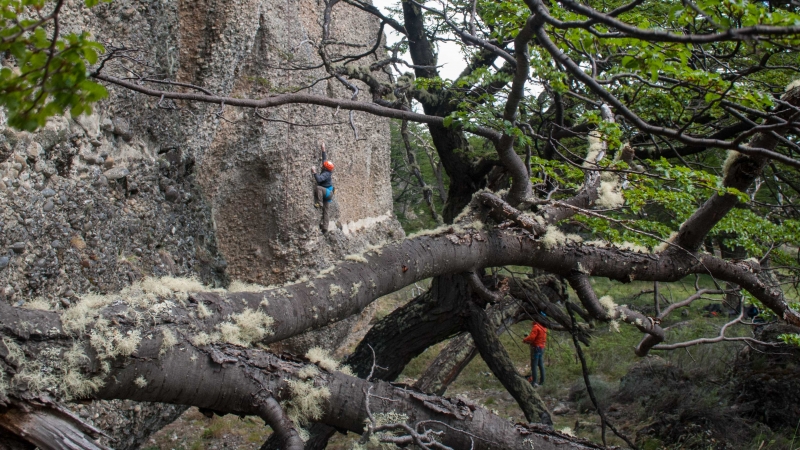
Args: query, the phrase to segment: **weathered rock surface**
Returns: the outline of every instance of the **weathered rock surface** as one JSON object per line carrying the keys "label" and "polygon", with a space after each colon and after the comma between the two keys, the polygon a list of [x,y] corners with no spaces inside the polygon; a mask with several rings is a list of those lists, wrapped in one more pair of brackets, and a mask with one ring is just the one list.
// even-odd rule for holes
{"label": "weathered rock surface", "polygon": [[[160,104],[158,99],[111,87],[109,96],[90,116],[53,118],[44,129],[32,134],[7,129],[0,116],[0,301],[17,302],[43,297],[56,309],[69,308],[81,294],[113,292],[144,276],[194,276],[211,285],[222,286],[234,279],[271,285],[318,272],[340,257],[403,234],[391,211],[388,122],[356,112],[357,141],[346,114],[315,106],[297,105],[259,112],[262,116],[286,122],[262,121],[251,111],[201,104]],[[121,0],[101,4],[87,13],[79,1],[67,0],[61,23],[69,31],[89,30],[107,42],[140,50],[157,73],[228,96],[257,97],[304,88],[315,94],[349,98],[351,93],[330,80],[313,83],[324,72],[284,70],[278,67],[318,65],[319,58],[311,42],[321,34],[323,4],[309,0],[165,1]],[[115,437],[114,449],[136,448],[150,431],[172,420],[182,407],[116,402],[79,407],[81,414]],[[320,164],[318,142],[324,141],[337,168],[334,177],[337,189],[331,217],[335,224],[325,236],[319,230],[320,213],[313,208],[311,166]],[[334,38],[367,47],[378,37],[378,22],[342,3],[334,9],[332,32]],[[339,325],[298,338],[284,348],[301,351],[311,345],[337,346],[358,317]],[[113,61],[106,70],[126,76]],[[289,124],[332,123],[336,125],[309,127]],[[336,51],[353,52],[351,46]]]}

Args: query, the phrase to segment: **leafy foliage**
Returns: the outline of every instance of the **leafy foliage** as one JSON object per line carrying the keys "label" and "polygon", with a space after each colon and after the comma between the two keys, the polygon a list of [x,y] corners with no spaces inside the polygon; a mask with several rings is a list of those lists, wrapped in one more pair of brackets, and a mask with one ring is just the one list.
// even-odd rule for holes
{"label": "leafy foliage", "polygon": [[[8,125],[24,130],[34,130],[44,125],[49,117],[69,111],[73,116],[91,112],[91,104],[107,96],[107,91],[103,86],[89,79],[87,66],[97,64],[99,55],[105,51],[102,45],[92,40],[87,32],[59,35],[58,16],[64,1],[28,0],[0,0],[0,50],[10,57],[0,72],[0,104],[8,110]],[[93,7],[99,0],[85,0],[86,7]]]}
{"label": "leafy foliage", "polygon": [[782,334],[777,337],[782,341],[787,344],[796,346],[800,347],[800,334]]}

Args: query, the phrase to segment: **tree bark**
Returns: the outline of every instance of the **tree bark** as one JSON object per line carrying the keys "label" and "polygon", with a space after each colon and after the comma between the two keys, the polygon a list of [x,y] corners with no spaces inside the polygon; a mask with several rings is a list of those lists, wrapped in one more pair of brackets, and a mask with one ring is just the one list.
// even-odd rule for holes
{"label": "tree bark", "polygon": [[379,322],[369,331],[346,361],[358,377],[365,378],[372,372],[373,362],[376,367],[374,375],[379,380],[394,381],[410,361],[428,348],[457,334],[464,330],[464,302],[469,294],[465,281],[459,276],[448,276],[435,277],[430,289],[406,305],[397,309]]}
{"label": "tree bark", "polygon": [[423,392],[438,395],[443,395],[451,384],[455,381],[460,374],[478,353],[478,351],[471,336],[467,333],[463,333],[453,338],[441,351],[437,356],[429,365],[413,386]]}
{"label": "tree bark", "polygon": [[26,442],[41,449],[55,448],[62,449],[111,450],[107,447],[97,443],[94,439],[100,436],[102,432],[86,424],[64,409],[51,406],[47,408],[30,403],[18,404],[0,413],[0,429],[4,429],[13,435],[23,437]]}
{"label": "tree bark", "polygon": [[[102,378],[103,386],[89,397],[103,399],[128,399],[138,401],[157,401],[195,406],[221,412],[262,416],[275,428],[283,428],[291,434],[294,427],[286,424],[281,413],[268,413],[265,409],[279,410],[278,402],[284,402],[284,410],[314,392],[326,392],[318,397],[318,420],[331,426],[359,433],[363,431],[367,401],[373,413],[405,414],[405,423],[420,430],[433,429],[444,432],[438,438],[442,444],[455,448],[520,448],[530,441],[536,448],[553,449],[568,446],[572,448],[598,448],[590,444],[539,428],[512,424],[473,404],[419,393],[382,382],[371,382],[319,368],[309,372],[309,364],[295,358],[277,356],[268,352],[224,343],[198,346],[182,336],[189,334],[185,326],[166,322],[158,325],[161,330],[170,329],[174,336],[180,336],[174,346],[163,352],[163,334],[155,333],[143,337],[131,357],[109,358],[94,351],[95,342],[77,341],[78,348],[86,352],[87,363],[71,366],[86,376]],[[34,327],[33,340],[25,340],[22,328],[4,327],[2,334],[5,349],[10,341],[21,343],[25,361],[48,361],[48,353],[76,351],[74,337],[64,334],[57,314],[43,311],[29,311],[24,315]],[[134,318],[116,314],[117,328],[124,335],[136,328]],[[9,398],[37,393],[33,384],[14,384]],[[44,333],[35,330],[45,323],[56,324],[56,329]],[[48,441],[36,444],[43,449],[62,448],[56,443]],[[22,359],[16,356],[16,370],[24,370]],[[298,407],[299,414],[311,414],[309,407]],[[7,405],[5,414],[15,414],[18,409]],[[181,316],[185,313],[179,305],[174,307],[175,314]],[[101,368],[104,362],[111,363],[105,370]],[[303,383],[303,390],[295,388]],[[79,444],[77,448],[91,448]]]}
{"label": "tree bark", "polygon": [[469,307],[470,315],[468,322],[468,329],[480,354],[490,369],[507,390],[515,399],[522,410],[528,422],[539,422],[548,425],[552,425],[551,415],[544,402],[525,378],[518,374],[509,355],[497,337],[496,328],[483,309],[474,304],[470,303]]}

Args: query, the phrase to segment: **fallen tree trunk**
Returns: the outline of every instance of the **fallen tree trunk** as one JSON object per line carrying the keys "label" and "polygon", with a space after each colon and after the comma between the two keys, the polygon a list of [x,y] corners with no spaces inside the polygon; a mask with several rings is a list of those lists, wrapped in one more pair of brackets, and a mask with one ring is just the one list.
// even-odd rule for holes
{"label": "fallen tree trunk", "polygon": [[[31,418],[31,412],[20,409],[19,402],[29,403],[52,387],[43,385],[34,372],[51,363],[62,363],[46,367],[56,391],[75,398],[124,399],[192,405],[220,412],[261,416],[279,433],[287,435],[283,448],[302,448],[291,438],[293,431],[313,420],[358,433],[362,433],[368,410],[387,426],[399,421],[420,433],[436,433],[436,441],[452,448],[519,448],[531,444],[538,448],[598,448],[588,443],[538,427],[512,424],[473,404],[429,395],[383,382],[371,382],[336,371],[336,363],[320,356],[315,364],[289,356],[277,356],[266,351],[224,343],[201,345],[187,337],[186,328],[172,323],[160,323],[149,336],[142,336],[130,354],[112,356],[96,349],[103,344],[90,338],[77,341],[65,334],[57,314],[44,311],[23,311],[21,315],[32,328],[3,326],[1,352],[4,370],[15,374],[14,383],[2,397],[3,427],[14,432],[8,417]],[[87,436],[85,445],[73,438],[68,445],[62,440],[40,440],[35,444],[43,449],[93,448],[88,430],[72,427]],[[118,316],[111,339],[136,334],[135,318]],[[96,336],[103,323],[86,328],[90,336]],[[97,388],[95,392],[85,392],[89,384]],[[117,343],[121,348],[128,344],[121,339]],[[183,308],[175,305],[176,315]]]}
{"label": "fallen tree trunk", "polygon": [[[788,321],[798,321],[798,314],[789,308],[780,289],[760,280],[757,265],[747,262],[727,262],[709,255],[674,252],[659,254],[633,252],[610,246],[593,246],[546,236],[540,238],[522,229],[507,228],[491,230],[453,226],[351,257],[314,279],[241,293],[207,289],[189,280],[147,280],[116,295],[90,295],[62,314],[15,308],[0,302],[0,369],[3,375],[0,406],[10,408],[10,398],[25,403],[46,392],[60,399],[88,398],[125,399],[192,405],[223,412],[260,415],[284,436],[283,448],[297,447],[297,433],[286,426],[316,421],[358,432],[363,431],[369,391],[392,400],[381,402],[385,414],[400,406],[410,413],[407,434],[414,439],[433,439],[434,425],[466,431],[451,439],[456,448],[467,448],[463,435],[482,441],[474,448],[491,448],[497,440],[514,448],[526,439],[543,440],[539,435],[508,428],[509,424],[470,409],[474,418],[466,423],[466,413],[453,416],[457,421],[412,409],[415,402],[437,404],[434,396],[422,401],[405,389],[322,373],[313,375],[303,363],[251,348],[255,345],[277,341],[352,315],[379,296],[429,276],[462,273],[484,267],[508,265],[539,267],[560,275],[592,275],[627,281],[632,279],[672,281],[691,273],[709,273],[723,280],[738,283]],[[315,406],[298,401],[301,387],[328,400]],[[289,422],[271,400],[287,402]],[[360,398],[352,390],[356,385],[363,391]]]}

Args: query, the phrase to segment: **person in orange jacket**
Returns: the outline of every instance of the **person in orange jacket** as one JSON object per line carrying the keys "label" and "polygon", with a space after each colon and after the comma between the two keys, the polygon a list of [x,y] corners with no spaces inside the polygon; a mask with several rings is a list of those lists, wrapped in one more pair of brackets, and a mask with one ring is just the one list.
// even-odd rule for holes
{"label": "person in orange jacket", "polygon": [[[522,340],[531,346],[531,374],[530,381],[532,385],[536,386],[543,385],[545,378],[545,372],[543,360],[544,350],[546,345],[547,333],[547,329],[538,322],[534,321],[529,335]],[[540,377],[537,384],[537,368],[539,369]],[[545,312],[539,313],[546,318]]]}

